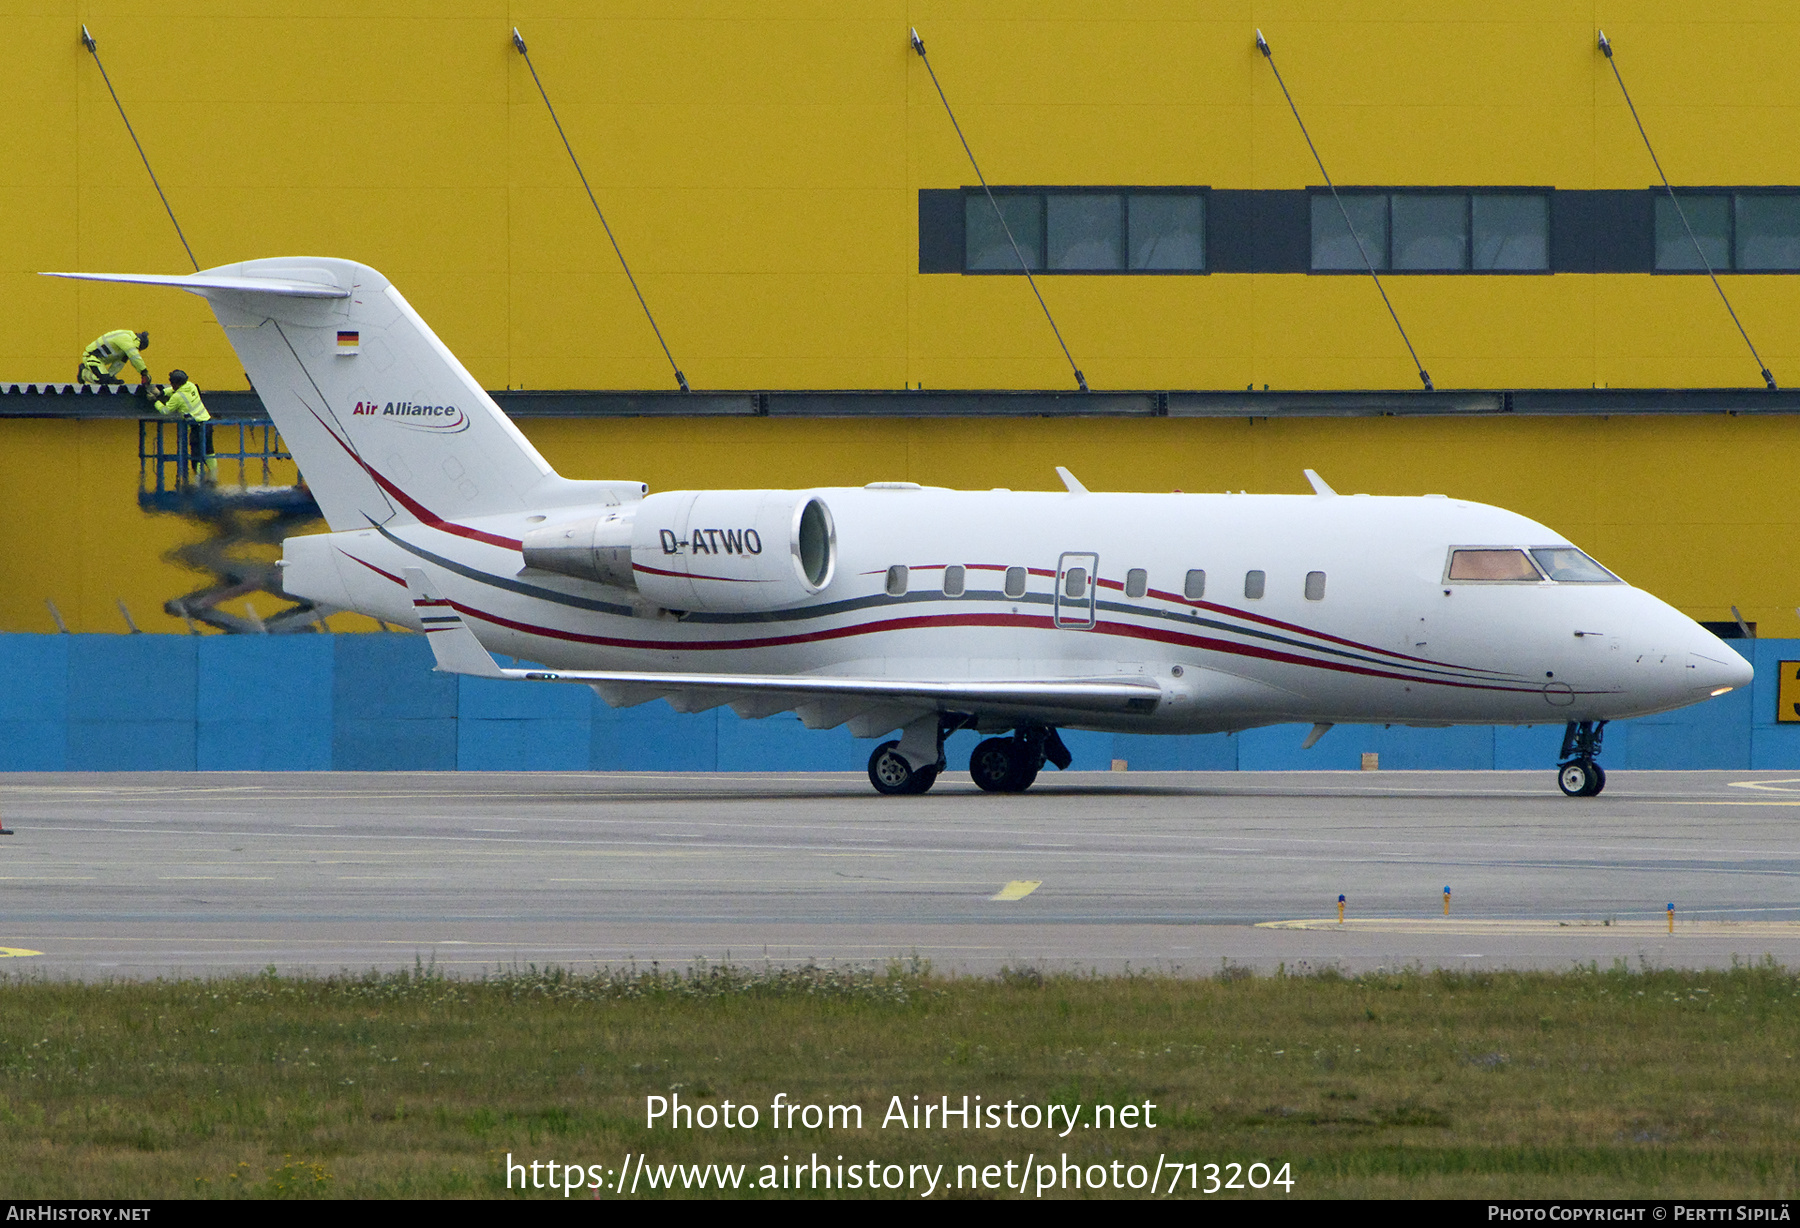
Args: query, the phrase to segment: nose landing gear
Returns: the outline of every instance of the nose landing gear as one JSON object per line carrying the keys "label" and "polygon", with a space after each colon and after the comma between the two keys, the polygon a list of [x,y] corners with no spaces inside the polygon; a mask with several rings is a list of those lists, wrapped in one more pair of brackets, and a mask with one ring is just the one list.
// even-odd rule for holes
{"label": "nose landing gear", "polygon": [[1596,761],[1601,749],[1605,721],[1569,721],[1567,725],[1559,758],[1563,760],[1558,771],[1558,785],[1567,796],[1595,797],[1604,789],[1606,777],[1604,771]]}

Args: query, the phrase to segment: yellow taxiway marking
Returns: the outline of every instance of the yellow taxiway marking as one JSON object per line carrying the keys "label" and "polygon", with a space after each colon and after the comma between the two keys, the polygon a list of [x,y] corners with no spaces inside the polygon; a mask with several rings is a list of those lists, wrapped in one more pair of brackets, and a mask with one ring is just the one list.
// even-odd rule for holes
{"label": "yellow taxiway marking", "polygon": [[1773,780],[1729,782],[1729,787],[1774,791],[1779,792],[1793,792],[1800,791],[1800,778],[1782,778]]}
{"label": "yellow taxiway marking", "polygon": [[1042,885],[1041,880],[1015,880],[1009,882],[996,894],[989,898],[993,901],[1017,901],[1029,895]]}
{"label": "yellow taxiway marking", "polygon": [[0,947],[0,958],[23,957],[37,956],[44,953],[40,951],[22,948],[6,947]]}
{"label": "yellow taxiway marking", "polygon": [[[1359,918],[1338,922],[1334,917],[1261,922],[1255,928],[1316,931],[1325,930],[1389,933],[1509,936],[1546,935],[1618,936],[1625,937],[1669,936],[1666,919],[1597,921],[1590,920],[1504,919]],[[1800,921],[1677,921],[1675,935],[1800,937]]]}

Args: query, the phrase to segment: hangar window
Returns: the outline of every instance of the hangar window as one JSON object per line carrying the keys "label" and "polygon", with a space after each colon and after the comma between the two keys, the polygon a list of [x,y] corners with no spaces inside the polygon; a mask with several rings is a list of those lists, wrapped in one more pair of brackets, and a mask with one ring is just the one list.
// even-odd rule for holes
{"label": "hangar window", "polygon": [[887,571],[885,588],[888,595],[897,597],[905,594],[908,588],[909,570],[906,565],[894,565],[889,567]]}
{"label": "hangar window", "polygon": [[1575,547],[1532,548],[1531,554],[1552,581],[1564,583],[1623,583],[1619,579]]}
{"label": "hangar window", "polygon": [[1521,581],[1536,582],[1540,580],[1540,574],[1522,549],[1457,549],[1452,551],[1447,576],[1449,580],[1470,581]]}
{"label": "hangar window", "polygon": [[1007,568],[1005,575],[1004,592],[1008,598],[1019,598],[1025,595],[1027,581],[1027,568],[1015,566]]}
{"label": "hangar window", "polygon": [[1125,595],[1129,598],[1142,598],[1147,590],[1147,570],[1140,568],[1135,568],[1128,571],[1125,582]]}
{"label": "hangar window", "polygon": [[1261,570],[1253,570],[1246,573],[1244,588],[1244,596],[1248,599],[1260,599],[1264,596],[1266,585],[1266,573]]}
{"label": "hangar window", "polygon": [[1363,272],[1370,263],[1378,271],[1437,273],[1549,271],[1549,197],[1544,191],[1468,191],[1433,189],[1389,191],[1351,190],[1334,197],[1328,190],[1311,194],[1312,270],[1322,272]]}
{"label": "hangar window", "polygon": [[942,590],[945,596],[958,597],[962,596],[965,590],[965,568],[961,565],[951,565],[945,568]]}
{"label": "hangar window", "polygon": [[1310,601],[1322,601],[1325,595],[1326,581],[1326,573],[1322,571],[1313,571],[1306,574],[1304,589],[1304,597]]}
{"label": "hangar window", "polygon": [[1800,271],[1800,193],[1790,190],[1679,192],[1679,202],[1662,192],[1655,199],[1655,269],[1668,272],[1703,272],[1709,264],[1713,270],[1751,272]]}
{"label": "hangar window", "polygon": [[1184,596],[1190,600],[1198,600],[1203,598],[1205,590],[1206,574],[1204,570],[1195,569],[1186,572],[1184,584]]}
{"label": "hangar window", "polygon": [[1203,189],[1105,188],[995,189],[993,202],[980,188],[963,190],[963,271],[971,273],[1019,273],[1021,257],[1029,270],[1073,274],[1196,273],[1205,272],[1205,194]]}

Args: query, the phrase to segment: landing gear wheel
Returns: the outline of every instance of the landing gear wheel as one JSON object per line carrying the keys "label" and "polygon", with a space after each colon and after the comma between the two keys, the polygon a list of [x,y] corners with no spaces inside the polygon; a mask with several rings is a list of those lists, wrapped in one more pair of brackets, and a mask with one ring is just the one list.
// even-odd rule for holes
{"label": "landing gear wheel", "polygon": [[980,742],[971,755],[969,766],[970,776],[981,790],[991,792],[1011,792],[1010,783],[1015,773],[1015,767],[1011,739],[991,738]]}
{"label": "landing gear wheel", "polygon": [[1021,739],[991,738],[979,743],[970,757],[969,771],[974,781],[981,790],[992,792],[1022,792],[1034,782],[1042,761],[1041,753],[1036,747]]}
{"label": "landing gear wheel", "polygon": [[904,757],[897,753],[898,741],[890,741],[879,745],[871,755],[868,766],[868,774],[871,782],[878,792],[889,795],[922,794],[929,790],[936,780],[940,770],[935,766],[915,770]]}
{"label": "landing gear wheel", "polygon": [[1598,795],[1604,787],[1605,774],[1598,764],[1589,759],[1579,759],[1562,765],[1559,770],[1558,783],[1564,794],[1573,797],[1590,797]]}

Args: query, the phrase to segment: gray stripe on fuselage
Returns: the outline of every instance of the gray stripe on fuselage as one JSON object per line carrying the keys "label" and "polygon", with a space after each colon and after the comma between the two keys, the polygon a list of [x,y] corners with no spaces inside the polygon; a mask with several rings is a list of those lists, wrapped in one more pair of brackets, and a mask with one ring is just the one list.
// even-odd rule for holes
{"label": "gray stripe on fuselage", "polygon": [[[1387,669],[1451,677],[1473,682],[1517,680],[1522,676],[1470,667],[1429,666],[1323,645],[1255,627],[1242,627],[1192,613],[1134,606],[1119,602],[1099,601],[1099,610],[1169,623],[1182,628],[1206,628]],[[999,590],[968,590],[960,597],[950,597],[934,590],[895,596],[880,594],[779,611],[747,613],[690,612],[680,617],[683,624],[743,626],[798,622],[874,608],[968,601],[1037,606],[1053,605],[1053,594],[1040,593],[1014,598]],[[574,596],[525,582],[493,575],[438,555],[401,539],[381,525],[374,526],[383,536],[410,553],[479,583],[568,607],[626,617],[636,614],[632,607]],[[669,648],[680,648],[679,642],[670,642]]]}

